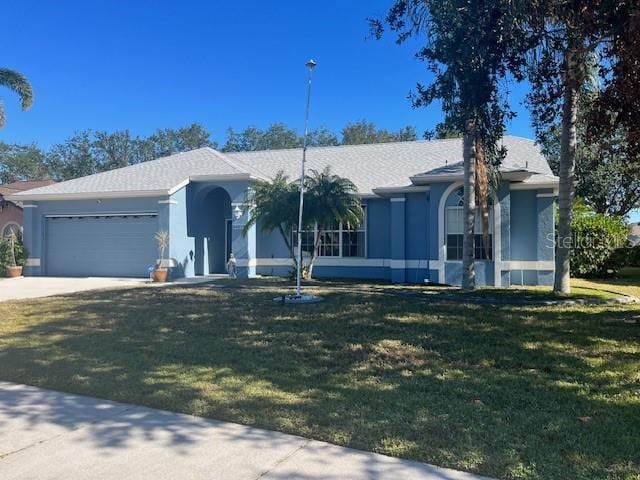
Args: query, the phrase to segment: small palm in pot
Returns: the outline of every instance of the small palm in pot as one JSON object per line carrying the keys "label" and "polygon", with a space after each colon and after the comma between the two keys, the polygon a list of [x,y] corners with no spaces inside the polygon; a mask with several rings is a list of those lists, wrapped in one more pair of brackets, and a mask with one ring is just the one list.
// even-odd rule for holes
{"label": "small palm in pot", "polygon": [[8,277],[13,278],[21,276],[22,274],[23,267],[17,264],[16,257],[17,237],[15,232],[11,232],[7,237],[7,241],[9,245],[8,252],[8,263],[6,271]]}
{"label": "small palm in pot", "polygon": [[159,261],[156,266],[153,273],[153,281],[162,283],[167,281],[168,271],[167,265],[168,261],[166,261],[165,254],[169,245],[169,233],[163,230],[157,232],[155,235],[155,239],[160,257]]}

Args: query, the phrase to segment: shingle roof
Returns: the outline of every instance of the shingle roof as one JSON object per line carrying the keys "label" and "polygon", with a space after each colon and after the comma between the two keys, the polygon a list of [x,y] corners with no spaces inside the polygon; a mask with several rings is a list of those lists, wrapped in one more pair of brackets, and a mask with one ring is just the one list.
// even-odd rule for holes
{"label": "shingle roof", "polygon": [[180,184],[191,177],[199,175],[227,175],[250,174],[261,176],[249,166],[230,159],[213,149],[207,147],[160,158],[155,160],[83,177],[59,183],[28,192],[28,196],[66,194],[73,195],[91,193],[140,192],[149,191],[153,192],[168,191]]}
{"label": "shingle roof", "polygon": [[[442,140],[387,143],[332,147],[310,148],[307,153],[307,168],[320,171],[329,165],[333,172],[354,182],[361,193],[369,193],[376,187],[400,187],[410,185],[410,177],[438,169],[447,170],[447,165],[461,164],[462,139],[448,139]],[[501,167],[502,171],[523,170],[553,176],[551,170],[546,160],[534,142],[523,138],[509,136],[502,139],[508,153]],[[253,152],[226,153],[229,158],[242,161],[261,170],[272,178],[280,169],[291,178],[299,177],[300,149]]]}
{"label": "shingle roof", "polygon": [[0,185],[0,195],[11,195],[16,193],[50,185],[56,182],[52,180],[27,180],[23,181],[18,181],[7,184]]}
{"label": "shingle roof", "polygon": [[[75,196],[84,194],[117,193],[122,192],[124,197],[129,192],[168,192],[194,177],[206,175],[213,176],[244,175],[256,178],[273,178],[280,169],[292,179],[299,176],[299,166],[302,153],[300,149],[229,153],[223,154],[210,148],[201,148],[147,162],[60,183],[29,191],[27,195],[31,198],[48,195]],[[371,193],[375,187],[398,187],[410,185],[410,177],[460,162],[462,147],[461,139],[405,142],[347,146],[310,148],[307,152],[307,169],[321,170],[328,166],[337,174],[353,181],[361,193]],[[509,151],[502,167],[506,170],[525,170],[547,176],[553,176],[548,164],[533,141],[515,137],[504,137],[503,142]]]}

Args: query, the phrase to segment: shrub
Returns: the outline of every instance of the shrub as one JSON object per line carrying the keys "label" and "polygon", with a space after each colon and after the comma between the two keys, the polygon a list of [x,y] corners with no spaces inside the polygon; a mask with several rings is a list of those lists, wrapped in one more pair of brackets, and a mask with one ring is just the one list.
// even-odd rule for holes
{"label": "shrub", "polygon": [[[6,239],[0,239],[0,275],[4,275],[7,267],[11,265],[11,249],[10,242]],[[23,242],[22,233],[18,232],[16,235],[15,248],[15,255],[16,265],[20,266],[24,266],[28,257],[28,253]]]}
{"label": "shrub", "polygon": [[626,246],[628,231],[627,227],[622,217],[610,217],[588,211],[578,210],[575,214],[572,224],[573,232],[573,241],[571,257],[571,274],[577,277],[602,276],[611,276],[626,263],[628,254]]}

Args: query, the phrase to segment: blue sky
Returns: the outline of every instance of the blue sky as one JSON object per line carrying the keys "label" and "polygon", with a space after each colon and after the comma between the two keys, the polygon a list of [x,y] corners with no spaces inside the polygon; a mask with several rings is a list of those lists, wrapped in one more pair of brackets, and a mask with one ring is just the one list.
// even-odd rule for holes
{"label": "blue sky", "polygon": [[[311,56],[319,62],[315,74],[311,124],[338,130],[347,122],[365,118],[391,130],[412,123],[420,132],[433,128],[442,116],[438,107],[413,110],[405,97],[418,81],[428,82],[429,76],[422,64],[413,58],[417,44],[398,47],[390,36],[378,42],[369,37],[366,17],[383,15],[391,0],[343,1],[244,1],[240,2],[152,1],[123,1],[80,2],[62,0],[54,2],[3,2],[4,48],[1,65],[20,70],[32,81],[37,99],[30,112],[20,113],[16,98],[3,90],[0,94],[7,107],[8,124],[0,133],[0,139],[9,142],[35,142],[45,147],[65,139],[75,130],[92,129],[114,130],[127,128],[135,134],[145,135],[160,127],[175,127],[198,121],[206,126],[218,142],[224,141],[226,127],[242,128],[251,124],[265,126],[278,120],[301,130],[305,95],[305,61]],[[527,110],[517,105],[525,89],[517,87],[511,97],[521,114],[509,127],[509,133],[530,137],[532,133]]]}
{"label": "blue sky", "polygon": [[[207,127],[216,141],[223,144],[227,127],[239,129],[251,124],[261,127],[279,121],[302,130],[306,80],[305,61],[312,56],[319,63],[314,73],[311,127],[325,126],[337,132],[345,123],[363,118],[392,130],[411,123],[421,132],[434,128],[442,116],[438,105],[414,110],[406,97],[417,82],[429,83],[430,75],[415,57],[416,42],[397,47],[390,35],[378,42],[369,37],[367,18],[383,15],[392,0],[254,1],[212,1],[116,0],[95,2],[62,0],[51,2],[25,1],[3,3],[3,31],[5,42],[1,65],[22,71],[33,83],[36,101],[26,114],[19,111],[17,98],[6,91],[0,91],[7,111],[7,126],[0,131],[0,141],[38,144],[46,149],[80,129],[107,130],[129,129],[134,135],[146,135],[158,128],[182,126],[196,121]],[[533,138],[529,115],[522,103],[527,86],[513,85],[509,98],[518,115],[508,126],[508,133]]]}

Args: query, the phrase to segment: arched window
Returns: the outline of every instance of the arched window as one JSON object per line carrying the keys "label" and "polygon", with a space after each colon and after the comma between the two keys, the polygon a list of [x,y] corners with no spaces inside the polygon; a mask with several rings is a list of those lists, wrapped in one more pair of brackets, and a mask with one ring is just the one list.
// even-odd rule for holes
{"label": "arched window", "polygon": [[12,234],[18,235],[21,231],[21,227],[18,223],[12,222],[6,224],[5,225],[0,233],[2,239],[6,239],[12,236]]}
{"label": "arched window", "polygon": [[[461,187],[451,193],[447,199],[445,205],[445,224],[446,260],[460,261],[463,257],[463,234],[464,230],[463,201],[464,189]],[[493,244],[493,209],[489,208],[489,226],[488,249],[485,249],[481,216],[479,210],[476,213],[474,231],[474,255],[476,260],[491,260],[493,256],[492,246]]]}

